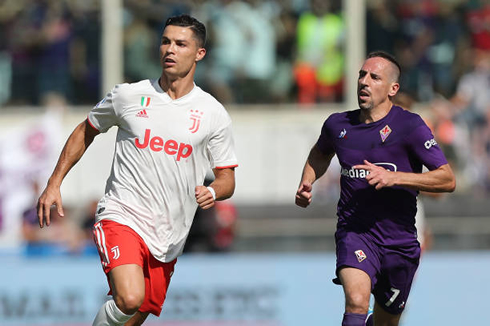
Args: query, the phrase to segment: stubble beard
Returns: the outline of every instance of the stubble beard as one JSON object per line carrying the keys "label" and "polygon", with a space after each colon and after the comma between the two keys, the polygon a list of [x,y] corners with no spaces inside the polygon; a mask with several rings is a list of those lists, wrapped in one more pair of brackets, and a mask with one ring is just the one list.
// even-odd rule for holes
{"label": "stubble beard", "polygon": [[371,101],[363,102],[360,100],[358,100],[358,105],[360,109],[368,111],[372,109],[373,107],[373,102]]}

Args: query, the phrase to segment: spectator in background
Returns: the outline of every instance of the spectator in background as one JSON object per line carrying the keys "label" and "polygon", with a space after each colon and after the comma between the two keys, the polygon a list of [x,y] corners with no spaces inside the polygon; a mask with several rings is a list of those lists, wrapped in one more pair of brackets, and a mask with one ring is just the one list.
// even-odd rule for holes
{"label": "spectator in background", "polygon": [[211,59],[211,65],[208,71],[212,76],[212,82],[209,89],[216,95],[218,99],[226,103],[232,102],[241,103],[265,103],[269,101],[268,85],[275,71],[276,60],[275,56],[276,37],[274,27],[271,22],[273,18],[273,9],[268,2],[264,2],[253,0],[242,1],[230,0],[221,0],[211,20],[211,29],[214,36],[213,48],[210,53]]}
{"label": "spectator in background", "polygon": [[433,39],[431,44],[428,48],[428,57],[431,63],[431,67],[433,83],[433,89],[435,93],[447,97],[453,94],[457,81],[461,73],[462,69],[463,50],[469,48],[469,41],[465,31],[464,21],[460,6],[455,3],[445,3],[438,6],[438,10],[435,16],[435,21]]}
{"label": "spectator in background", "polygon": [[56,1],[48,1],[40,9],[39,14],[41,15],[42,23],[40,27],[40,38],[41,44],[39,62],[37,68],[39,69],[37,85],[41,103],[44,101],[44,97],[53,94],[66,100],[72,97],[70,67],[72,51],[71,46],[73,35],[72,21],[71,16],[64,2]]}
{"label": "spectator in background", "polygon": [[453,120],[457,126],[466,130],[468,139],[458,147],[458,153],[462,162],[465,162],[464,172],[470,183],[476,185],[477,192],[486,191],[490,191],[490,152],[490,128],[489,124],[490,114],[490,52],[476,48],[472,50],[473,64],[473,69],[462,76],[458,83],[456,92],[449,102],[441,103],[445,106],[434,108],[440,111],[452,112],[453,116]]}
{"label": "spectator in background", "polygon": [[465,3],[466,11],[466,19],[469,32],[472,44],[472,46],[478,49],[483,50],[490,50],[490,4],[489,0],[474,0],[472,1],[468,1]]}
{"label": "spectator in background", "polygon": [[368,53],[378,50],[392,53],[396,47],[396,42],[400,35],[400,28],[398,19],[396,15],[396,2],[385,0],[377,0],[375,1],[370,1],[366,2],[366,48]]}
{"label": "spectator in background", "polygon": [[270,98],[268,88],[276,70],[276,36],[274,27],[272,21],[277,19],[274,12],[274,9],[269,1],[265,2],[258,0],[244,0],[242,9],[234,16],[239,20],[235,21],[240,25],[243,39],[246,46],[241,59],[236,75],[238,80],[237,97],[238,103],[270,103]]}
{"label": "spectator in background", "polygon": [[158,57],[155,54],[155,41],[158,37],[158,34],[152,29],[150,27],[146,18],[137,12],[128,12],[127,15],[128,24],[125,29],[124,40],[124,67],[125,81],[132,82],[140,80],[144,78],[144,76],[157,77],[159,69]]}
{"label": "spectator in background", "polygon": [[294,69],[294,74],[297,86],[297,103],[308,104],[322,102],[342,101],[343,93],[344,61],[344,24],[342,16],[336,9],[337,1],[329,0],[310,0],[311,10],[301,14],[298,20],[297,29],[297,56]]}
{"label": "spectator in background", "polygon": [[[12,74],[9,104],[34,105],[42,104],[45,96],[56,96],[74,104],[87,101],[94,102],[98,95],[98,86],[99,76],[97,65],[100,60],[100,51],[98,51],[98,38],[97,27],[101,25],[98,20],[98,7],[96,1],[45,1],[22,0],[2,2],[0,10],[8,22],[2,25],[6,29],[1,32],[5,38],[5,46],[10,56]],[[74,83],[83,77],[91,77],[84,80],[83,87],[76,87],[79,97],[74,95]],[[92,22],[88,24],[79,23],[84,19]],[[95,31],[95,35],[86,31],[91,29]],[[96,95],[92,90],[96,87]],[[85,89],[92,91],[85,93]]]}
{"label": "spectator in background", "polygon": [[222,103],[231,103],[236,102],[236,92],[237,88],[236,73],[239,69],[244,53],[248,53],[244,38],[244,34],[238,18],[239,12],[246,6],[243,2],[234,0],[219,0],[211,15],[209,28],[213,41],[212,49],[209,54],[210,55],[207,72],[208,74],[207,78],[213,80],[208,85],[211,93]]}
{"label": "spectator in background", "polygon": [[438,10],[436,2],[424,0],[422,1],[401,1],[398,6],[397,11],[400,27],[400,39],[395,50],[395,54],[399,58],[403,73],[401,83],[405,92],[409,93],[418,101],[427,101],[433,98],[432,78],[431,71],[432,67],[428,51],[434,40],[436,16]]}
{"label": "spectator in background", "polygon": [[12,23],[13,18],[16,16],[18,8],[11,8],[5,5],[5,1],[4,3],[0,4],[0,105],[2,105],[10,99],[11,93],[12,67],[12,62],[11,54],[8,50],[8,33],[9,27]]}
{"label": "spectator in background", "polygon": [[293,71],[293,64],[295,59],[296,45],[296,34],[298,15],[292,6],[291,1],[287,0],[277,0],[276,17],[273,21],[277,40],[276,45],[276,70],[269,86],[271,100],[275,103],[295,102],[294,91],[295,82],[291,72]]}
{"label": "spectator in background", "polygon": [[70,102],[76,104],[90,104],[94,103],[99,99],[101,74],[101,28],[100,24],[98,6],[84,1],[85,2],[70,3],[70,7],[73,19],[73,35],[71,47],[71,68],[72,86],[74,90]]}
{"label": "spectator in background", "polygon": [[13,15],[6,34],[7,38],[8,50],[11,56],[12,64],[11,96],[9,100],[10,104],[31,104],[38,103],[39,97],[37,89],[37,71],[39,35],[38,30],[42,22],[37,16],[39,4],[31,4],[27,8],[15,8],[18,10]]}

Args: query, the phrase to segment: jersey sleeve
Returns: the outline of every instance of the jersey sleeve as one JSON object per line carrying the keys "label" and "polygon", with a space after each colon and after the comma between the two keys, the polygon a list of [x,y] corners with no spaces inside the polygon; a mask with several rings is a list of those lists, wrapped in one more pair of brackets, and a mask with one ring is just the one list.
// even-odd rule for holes
{"label": "jersey sleeve", "polygon": [[118,121],[115,106],[115,102],[119,91],[119,87],[115,86],[111,92],[107,94],[105,98],[100,101],[88,114],[88,120],[91,125],[101,133],[107,132],[112,126],[116,125]]}
{"label": "jersey sleeve", "polygon": [[327,155],[332,153],[335,151],[333,141],[331,136],[330,123],[331,119],[329,117],[324,123],[322,127],[320,136],[319,137],[316,144],[317,147],[323,154]]}
{"label": "jersey sleeve", "polygon": [[208,152],[210,155],[211,168],[229,168],[238,166],[237,159],[235,153],[234,142],[231,119],[225,110],[217,120],[217,127],[210,137],[208,144]]}
{"label": "jersey sleeve", "polygon": [[420,125],[413,129],[413,131],[408,135],[407,140],[412,152],[422,163],[427,169],[432,170],[436,169],[441,166],[448,163],[443,152],[437,143],[429,127],[423,122]]}

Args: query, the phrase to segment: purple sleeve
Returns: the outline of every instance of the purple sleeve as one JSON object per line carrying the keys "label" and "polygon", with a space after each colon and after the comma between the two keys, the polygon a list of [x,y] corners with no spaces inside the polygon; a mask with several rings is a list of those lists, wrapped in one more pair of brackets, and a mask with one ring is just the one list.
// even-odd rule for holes
{"label": "purple sleeve", "polygon": [[443,165],[448,163],[441,149],[437,143],[430,129],[427,125],[423,124],[414,129],[412,133],[407,137],[408,144],[417,159],[421,161],[423,165],[427,167],[429,170],[433,170]]}
{"label": "purple sleeve", "polygon": [[331,135],[328,125],[329,120],[327,119],[323,125],[321,132],[321,133],[316,144],[317,148],[324,154],[327,155],[335,152]]}

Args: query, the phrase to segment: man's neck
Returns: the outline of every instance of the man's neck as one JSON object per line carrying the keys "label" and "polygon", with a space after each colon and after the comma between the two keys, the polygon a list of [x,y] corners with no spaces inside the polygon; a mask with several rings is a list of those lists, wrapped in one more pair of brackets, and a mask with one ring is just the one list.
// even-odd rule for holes
{"label": "man's neck", "polygon": [[194,83],[193,79],[187,78],[182,78],[172,79],[167,76],[162,74],[159,80],[159,84],[163,91],[167,93],[173,100],[180,98],[186,95],[191,92],[194,87]]}
{"label": "man's neck", "polygon": [[385,102],[384,102],[377,106],[371,109],[361,109],[360,118],[359,116],[360,122],[368,124],[371,123],[378,121],[384,118],[390,111],[393,105],[393,103],[389,100]]}

